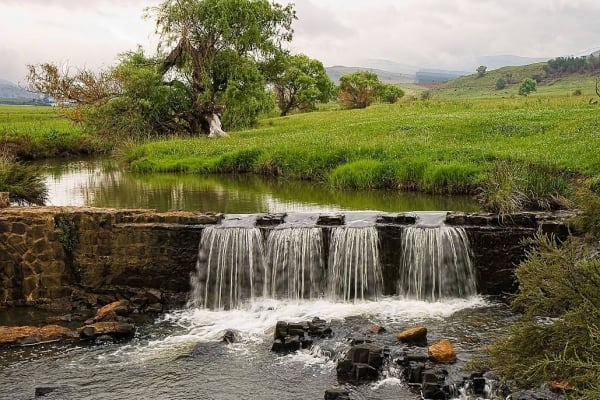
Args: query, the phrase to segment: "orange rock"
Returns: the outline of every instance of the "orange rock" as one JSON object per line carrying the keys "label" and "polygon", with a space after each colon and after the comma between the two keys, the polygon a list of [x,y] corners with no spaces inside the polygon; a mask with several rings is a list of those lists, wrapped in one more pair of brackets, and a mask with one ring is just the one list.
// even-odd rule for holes
{"label": "orange rock", "polygon": [[116,319],[117,316],[126,316],[130,314],[129,302],[126,300],[119,300],[104,306],[97,310],[96,315],[94,318],[94,321],[108,321]]}
{"label": "orange rock", "polygon": [[569,382],[566,380],[560,380],[556,381],[553,381],[549,382],[549,386],[551,391],[555,393],[557,393],[561,392],[566,389],[569,385]]}
{"label": "orange rock", "polygon": [[49,325],[40,328],[31,326],[5,327],[0,327],[0,345],[13,345],[32,344],[58,340],[69,339],[77,337],[76,333],[69,329],[56,325]]}
{"label": "orange rock", "polygon": [[107,335],[115,337],[132,337],[135,332],[135,326],[132,324],[120,322],[98,322],[93,324],[84,326],[77,331],[82,338],[93,338],[104,335]]}
{"label": "orange rock", "polygon": [[427,328],[422,326],[418,326],[413,328],[407,329],[397,334],[397,339],[403,343],[416,344],[427,344]]}
{"label": "orange rock", "polygon": [[428,352],[430,359],[433,361],[441,363],[454,363],[456,360],[456,353],[451,342],[448,340],[442,340],[434,344],[429,347]]}

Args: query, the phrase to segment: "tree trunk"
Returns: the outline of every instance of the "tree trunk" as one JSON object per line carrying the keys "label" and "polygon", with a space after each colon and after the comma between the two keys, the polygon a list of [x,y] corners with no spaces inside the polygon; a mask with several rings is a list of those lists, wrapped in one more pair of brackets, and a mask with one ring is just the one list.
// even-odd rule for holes
{"label": "tree trunk", "polygon": [[208,137],[211,138],[217,137],[220,138],[229,136],[224,130],[223,132],[222,126],[219,115],[213,112],[212,114],[205,114],[204,116],[209,126],[209,133]]}

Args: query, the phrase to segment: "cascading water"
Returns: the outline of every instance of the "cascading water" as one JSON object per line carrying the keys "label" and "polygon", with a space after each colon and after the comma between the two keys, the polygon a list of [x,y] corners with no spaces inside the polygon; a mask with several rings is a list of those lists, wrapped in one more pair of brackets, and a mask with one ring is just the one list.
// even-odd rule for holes
{"label": "cascading water", "polygon": [[222,309],[234,309],[244,301],[264,294],[264,278],[265,274],[264,261],[263,238],[259,229],[255,228],[227,227],[229,228],[209,227],[203,231],[199,247],[199,254],[195,273],[191,279],[192,292],[189,305],[197,307],[205,307],[217,310]]}
{"label": "cascading water", "polygon": [[409,298],[432,301],[448,298],[464,298],[476,294],[476,288],[475,271],[470,258],[469,242],[465,229],[443,225],[434,227],[430,226],[424,226],[408,227],[403,230],[402,247],[403,254],[401,262],[400,278],[398,290],[399,294]]}
{"label": "cascading water", "polygon": [[328,284],[329,295],[333,300],[370,299],[376,299],[381,296],[383,278],[379,261],[378,246],[378,234],[375,227],[359,228],[340,227],[332,229],[329,257]]}
{"label": "cascading water", "polygon": [[304,299],[313,299],[322,295],[324,290],[324,268],[322,230],[318,228],[287,228],[272,230],[269,234],[267,240],[267,256],[266,295],[273,298]]}

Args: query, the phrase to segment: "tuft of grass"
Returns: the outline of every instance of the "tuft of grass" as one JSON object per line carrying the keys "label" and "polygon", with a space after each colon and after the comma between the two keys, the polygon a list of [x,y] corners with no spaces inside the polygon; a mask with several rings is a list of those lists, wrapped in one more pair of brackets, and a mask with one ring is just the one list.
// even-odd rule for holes
{"label": "tuft of grass", "polygon": [[481,173],[481,169],[475,165],[452,163],[449,164],[431,165],[426,168],[423,175],[423,186],[425,191],[433,193],[449,194],[468,193],[472,192],[476,187]]}
{"label": "tuft of grass", "polygon": [[10,201],[22,205],[43,205],[47,201],[48,191],[42,175],[36,170],[19,162],[14,160],[14,157],[6,152],[0,152],[0,192],[9,192]]}
{"label": "tuft of grass", "polygon": [[386,164],[376,160],[358,160],[340,166],[334,169],[329,176],[329,180],[334,187],[360,189],[364,189],[387,188],[393,185],[394,179],[394,171]]}

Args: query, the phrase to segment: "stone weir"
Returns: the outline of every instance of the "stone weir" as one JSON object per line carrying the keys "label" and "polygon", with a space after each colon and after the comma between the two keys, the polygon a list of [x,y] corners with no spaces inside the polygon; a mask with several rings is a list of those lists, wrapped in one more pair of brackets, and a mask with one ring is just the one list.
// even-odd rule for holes
{"label": "stone weir", "polygon": [[[190,276],[194,273],[198,257],[198,248],[203,232],[207,227],[221,226],[226,216],[219,214],[204,214],[189,212],[172,212],[160,213],[149,210],[127,210],[63,207],[14,207],[0,210],[0,307],[30,305],[60,311],[78,306],[89,307],[105,304],[115,299],[127,299],[135,304],[165,308],[183,305],[190,290]],[[539,230],[565,236],[568,232],[565,214],[525,213],[500,217],[492,214],[470,214],[450,212],[444,215],[444,225],[464,227],[470,241],[471,255],[477,274],[478,293],[494,295],[514,291],[515,285],[512,271],[525,256],[527,245],[523,240],[532,237]],[[383,294],[393,294],[398,277],[398,262],[404,228],[417,224],[417,213],[373,214],[373,223],[379,235],[379,257],[384,281]],[[264,233],[290,223],[286,215],[257,215],[252,217],[253,225]],[[314,226],[327,231],[347,223],[346,215],[315,215]]]}

